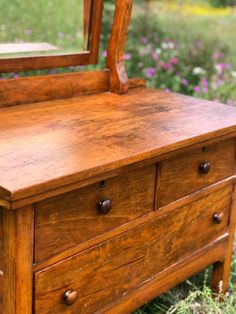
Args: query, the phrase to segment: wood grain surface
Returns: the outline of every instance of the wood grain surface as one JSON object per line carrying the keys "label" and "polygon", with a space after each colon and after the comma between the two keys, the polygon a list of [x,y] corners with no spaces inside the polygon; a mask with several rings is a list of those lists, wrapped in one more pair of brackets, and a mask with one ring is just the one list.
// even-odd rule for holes
{"label": "wood grain surface", "polygon": [[224,258],[224,252],[227,239],[227,234],[224,235],[194,253],[183,260],[181,260],[167,268],[162,272],[142,284],[135,289],[131,290],[128,294],[124,295],[113,303],[108,305],[95,313],[98,314],[129,314],[138,308],[174,287],[185,280],[203,270],[211,264]]}
{"label": "wood grain surface", "polygon": [[39,102],[58,99],[62,99],[74,97],[81,95],[101,93],[109,90],[109,70],[104,70],[102,71],[96,71],[66,74],[42,76],[28,77],[15,79],[3,80],[0,81],[0,108],[3,107],[13,106],[23,104]]}
{"label": "wood grain surface", "polygon": [[124,55],[129,26],[130,22],[133,2],[133,0],[116,0],[115,14],[114,15],[113,25],[109,42],[107,56],[107,66],[110,70],[110,91],[116,93],[120,94],[124,93],[128,91],[128,78],[125,70],[124,59]]}
{"label": "wood grain surface", "polygon": [[[98,236],[103,233],[128,222],[149,212],[154,209],[155,182],[156,176],[156,165],[151,166],[136,170],[102,182],[49,199],[35,205],[36,212],[35,219],[35,258],[36,262],[53,255],[87,240]],[[105,199],[109,199],[112,203],[112,211],[105,215],[101,214],[96,209],[98,202]]]}
{"label": "wood grain surface", "polygon": [[[35,274],[35,312],[40,314],[51,313],[94,313],[107,304],[124,295],[134,288],[151,279],[151,277],[203,247],[227,231],[232,191],[231,185],[219,191],[190,204],[165,213],[157,219],[153,219],[121,235],[52,266]],[[73,306],[69,307],[63,303],[63,295],[69,288],[78,292],[79,298]],[[218,225],[213,222],[213,216],[215,212],[221,212],[224,216],[222,224]]]}
{"label": "wood grain surface", "polygon": [[75,255],[108,240],[113,237],[117,236],[124,233],[133,228],[141,224],[146,224],[150,220],[156,220],[165,213],[194,202],[201,198],[205,197],[222,189],[226,187],[231,186],[235,183],[235,176],[223,180],[194,193],[160,208],[157,210],[152,211],[129,222],[111,230],[101,234],[95,237],[70,248],[47,259],[45,259],[34,265],[34,270],[39,271],[50,266],[59,262],[71,256]]}
{"label": "wood grain surface", "polygon": [[[232,175],[235,173],[235,142],[234,138],[226,141],[193,150],[163,161],[160,165],[159,176],[159,188],[157,192],[158,205],[163,206],[169,203],[185,196]],[[210,171],[206,174],[200,173],[200,164],[204,162],[210,162]]]}
{"label": "wood grain surface", "polygon": [[230,134],[235,135],[236,131],[236,112],[235,108],[228,106],[161,91],[140,88],[131,90],[127,95],[104,94],[85,96],[75,98],[7,108],[1,108],[0,140],[1,144],[0,155],[0,196],[12,200],[26,198],[33,195],[38,194],[107,172],[137,162],[179,149],[208,139]]}

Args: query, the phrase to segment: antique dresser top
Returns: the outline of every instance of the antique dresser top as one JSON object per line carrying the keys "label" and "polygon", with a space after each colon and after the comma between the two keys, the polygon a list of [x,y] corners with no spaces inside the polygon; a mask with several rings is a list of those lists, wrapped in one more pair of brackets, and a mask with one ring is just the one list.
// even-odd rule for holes
{"label": "antique dresser top", "polygon": [[57,100],[0,109],[1,116],[0,133],[0,197],[12,201],[19,200],[39,194],[111,171],[182,148],[186,147],[205,140],[227,135],[230,136],[236,134],[236,113],[235,108],[221,104],[195,99],[185,96],[143,88],[135,88],[123,95],[105,93],[62,100]]}

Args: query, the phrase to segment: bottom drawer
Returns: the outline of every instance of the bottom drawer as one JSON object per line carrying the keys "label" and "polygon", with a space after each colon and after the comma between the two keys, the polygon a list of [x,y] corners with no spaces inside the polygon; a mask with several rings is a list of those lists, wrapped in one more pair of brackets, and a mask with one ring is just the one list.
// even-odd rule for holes
{"label": "bottom drawer", "polygon": [[[35,314],[84,313],[94,313],[107,305],[166,268],[209,243],[214,239],[226,232],[228,223],[231,199],[232,185],[222,189],[192,203],[166,213],[134,228],[120,235],[50,267],[35,274]],[[219,213],[223,221],[218,224],[213,218],[215,213]],[[155,217],[158,213],[152,213],[149,217]]]}

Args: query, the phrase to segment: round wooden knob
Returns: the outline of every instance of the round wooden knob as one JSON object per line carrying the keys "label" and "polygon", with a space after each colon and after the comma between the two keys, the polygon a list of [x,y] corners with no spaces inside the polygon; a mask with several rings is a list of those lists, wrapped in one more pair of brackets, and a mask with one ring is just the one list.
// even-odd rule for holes
{"label": "round wooden knob", "polygon": [[98,212],[102,214],[107,214],[111,211],[112,207],[112,203],[111,200],[107,199],[103,200],[102,200],[98,203],[97,208]]}
{"label": "round wooden knob", "polygon": [[224,217],[223,213],[215,213],[213,216],[213,221],[217,224],[221,224],[223,221],[223,217]]}
{"label": "round wooden knob", "polygon": [[72,290],[67,290],[64,294],[64,301],[66,305],[70,306],[74,304],[78,298],[78,293],[76,291]]}
{"label": "round wooden knob", "polygon": [[211,163],[209,161],[205,161],[201,163],[199,167],[199,170],[201,174],[208,174],[211,168]]}

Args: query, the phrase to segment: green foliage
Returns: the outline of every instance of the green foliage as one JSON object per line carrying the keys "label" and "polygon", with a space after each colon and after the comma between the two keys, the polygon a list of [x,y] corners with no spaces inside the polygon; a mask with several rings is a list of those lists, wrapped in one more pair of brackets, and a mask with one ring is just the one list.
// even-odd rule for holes
{"label": "green foliage", "polygon": [[[236,103],[236,70],[234,54],[235,45],[222,40],[223,30],[219,33],[215,22],[222,23],[226,23],[226,17],[192,17],[170,13],[160,11],[145,11],[145,7],[136,6],[131,27],[125,56],[127,72],[129,76],[142,76],[148,81],[148,85],[152,87],[156,87],[203,98],[210,99],[227,103],[232,104]],[[111,25],[109,24],[111,20],[112,8],[111,4],[107,6],[103,35],[102,39],[104,50],[107,44],[107,35]],[[227,17],[227,26],[236,23],[236,17],[231,17],[230,22]],[[230,33],[224,36],[233,40],[234,33]],[[105,52],[103,52],[103,67],[105,59]]]}
{"label": "green foliage", "polygon": [[210,1],[212,5],[217,6],[235,6],[236,4],[236,0],[212,0]]}

